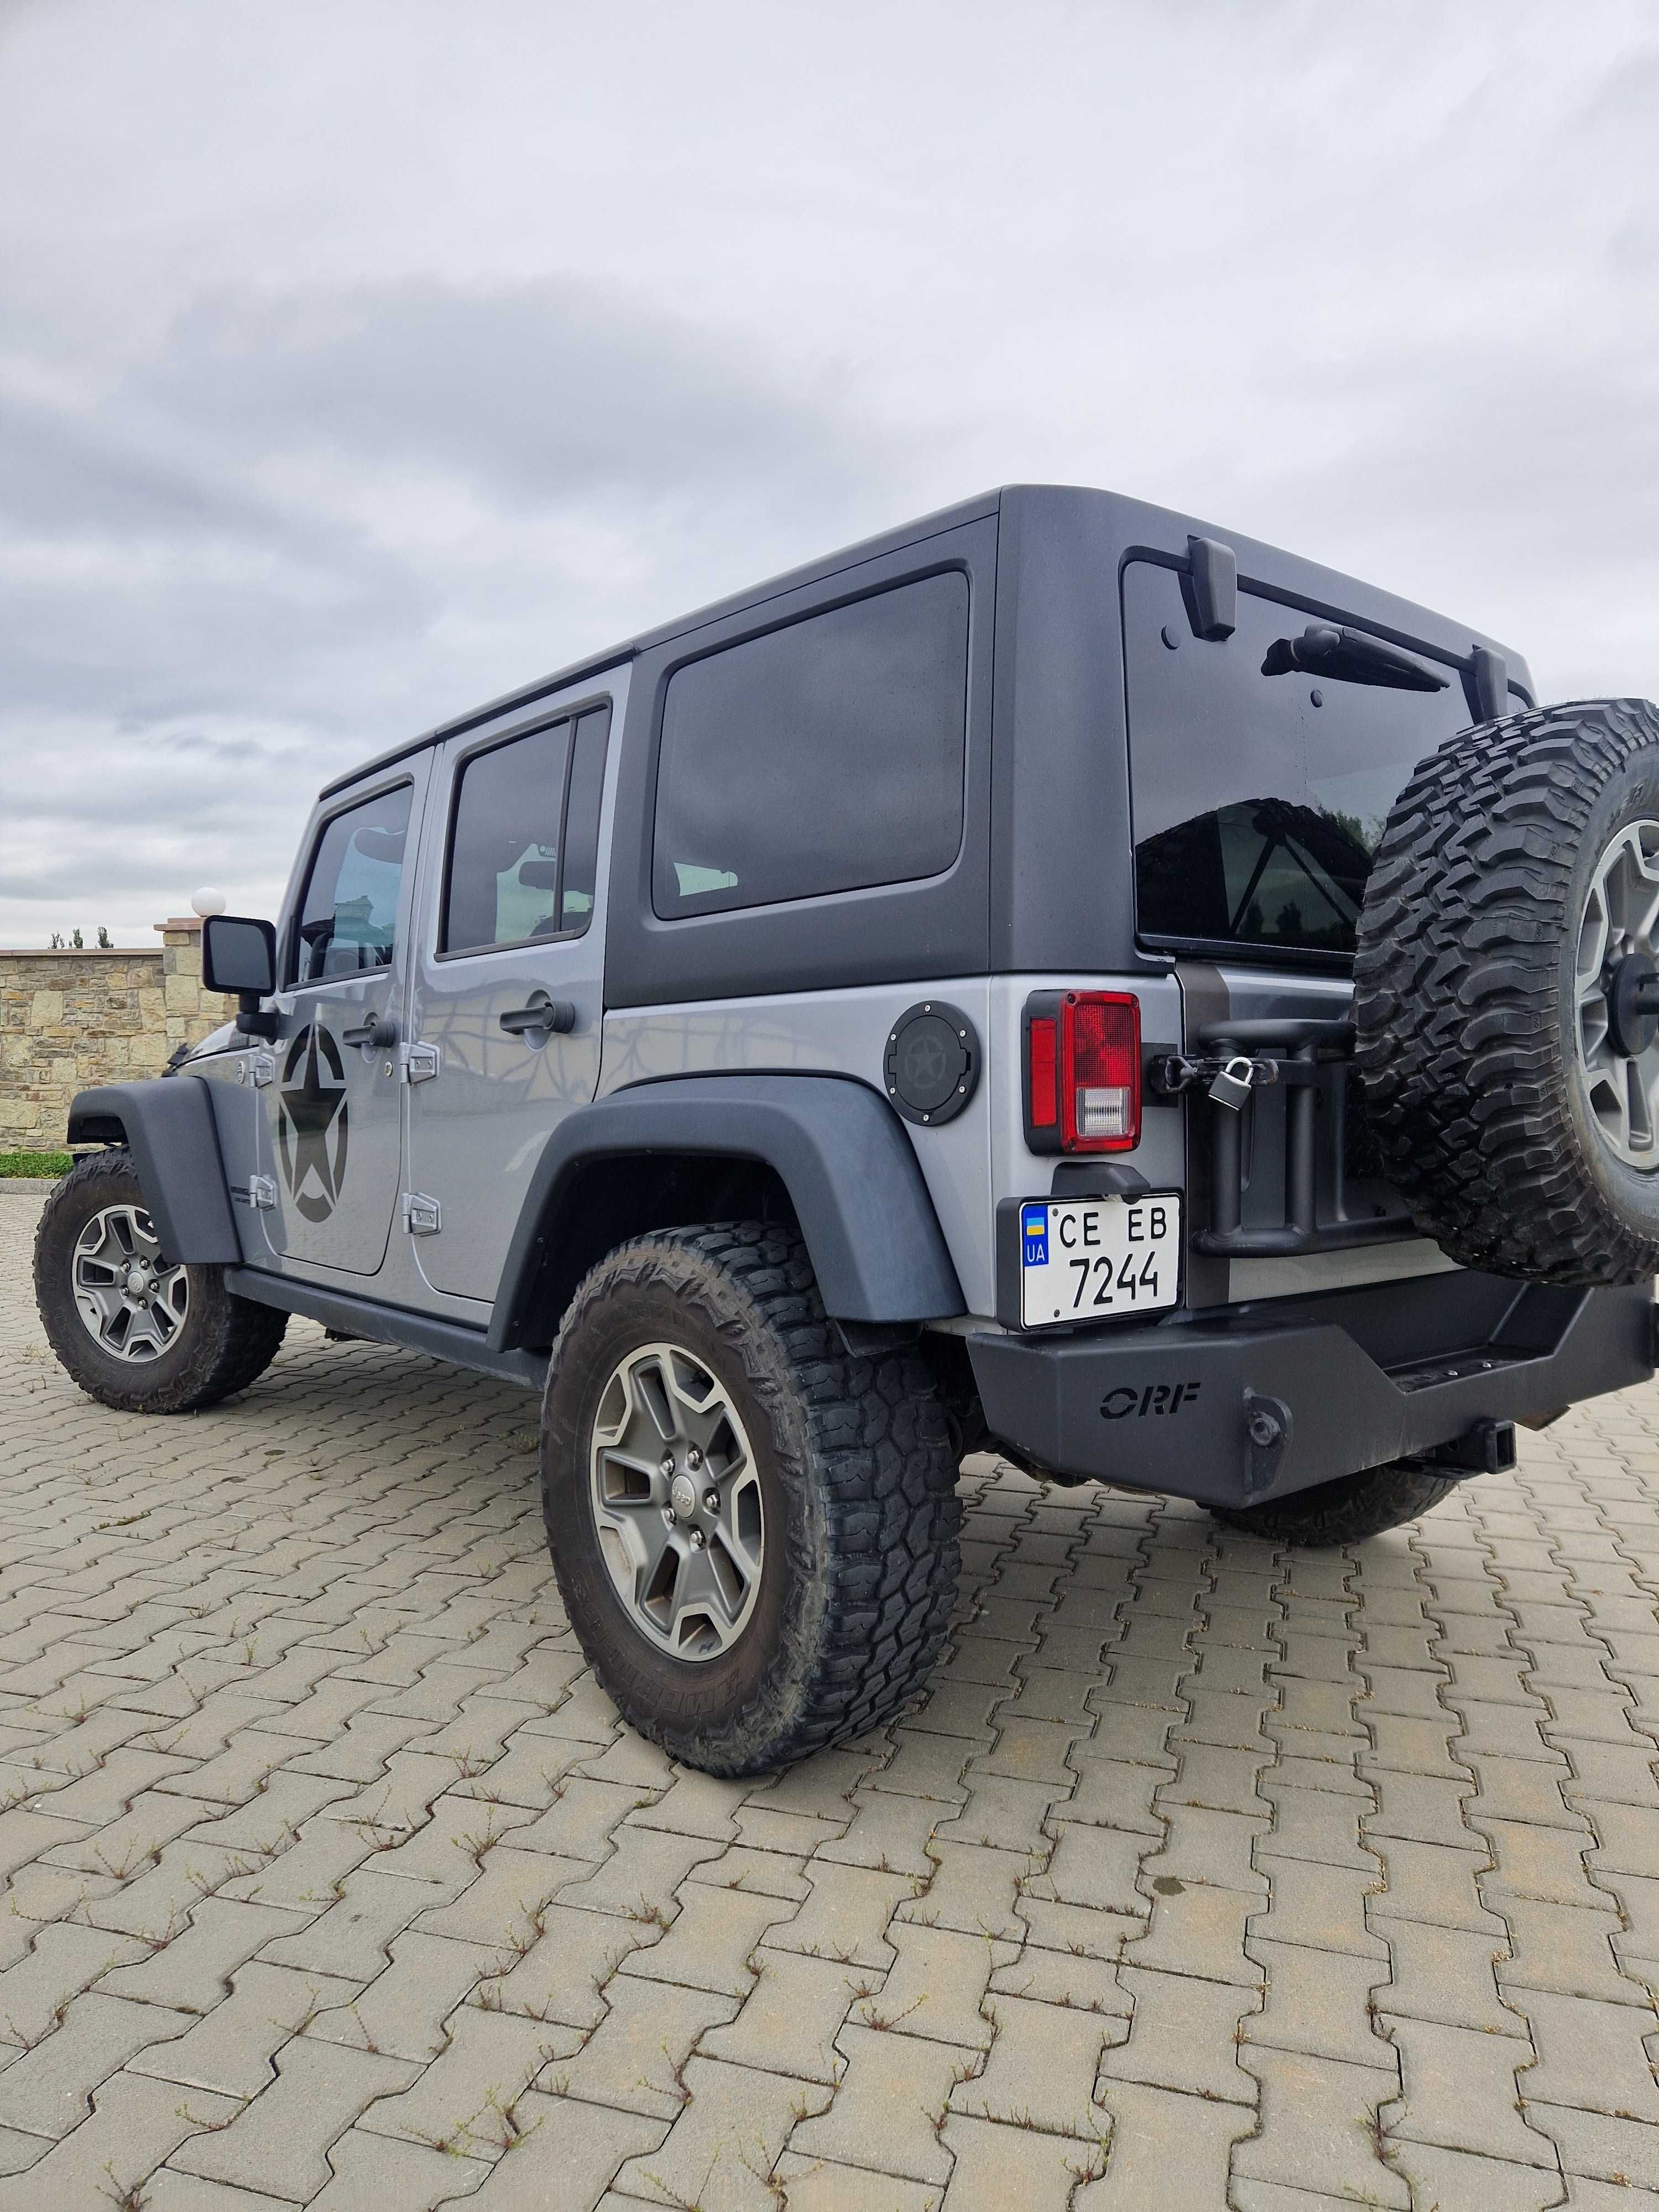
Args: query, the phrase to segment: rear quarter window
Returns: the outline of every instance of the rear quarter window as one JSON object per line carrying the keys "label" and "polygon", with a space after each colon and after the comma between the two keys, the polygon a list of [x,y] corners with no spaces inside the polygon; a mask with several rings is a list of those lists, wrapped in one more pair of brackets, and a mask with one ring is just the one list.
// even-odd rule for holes
{"label": "rear quarter window", "polygon": [[930,878],[951,868],[963,839],[969,586],[957,570],[920,579],[739,642],[677,670],[666,685],[659,759],[652,872],[653,910],[664,918],[734,909]]}

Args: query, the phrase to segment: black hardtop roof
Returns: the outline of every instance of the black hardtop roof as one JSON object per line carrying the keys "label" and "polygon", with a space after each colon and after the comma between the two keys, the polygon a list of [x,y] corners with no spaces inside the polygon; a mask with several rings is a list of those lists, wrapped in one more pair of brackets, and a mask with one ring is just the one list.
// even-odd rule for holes
{"label": "black hardtop roof", "polygon": [[853,544],[641,633],[500,696],[374,757],[325,786],[319,796],[325,799],[402,759],[626,664],[647,649],[669,642],[794,590],[977,520],[997,514],[1039,531],[1056,510],[1088,507],[1121,561],[1140,548],[1181,553],[1189,535],[1221,539],[1235,550],[1241,578],[1266,580],[1320,612],[1358,617],[1385,635],[1466,657],[1476,643],[1504,655],[1512,680],[1530,696],[1533,685],[1523,659],[1500,641],[1352,578],[1231,530],[1097,488],[1010,483]]}

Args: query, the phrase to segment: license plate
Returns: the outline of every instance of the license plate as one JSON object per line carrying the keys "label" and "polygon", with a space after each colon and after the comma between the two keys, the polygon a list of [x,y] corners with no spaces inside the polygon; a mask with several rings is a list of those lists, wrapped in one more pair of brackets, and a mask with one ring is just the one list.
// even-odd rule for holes
{"label": "license plate", "polygon": [[1022,1322],[1029,1328],[1168,1308],[1178,1299],[1182,1200],[1175,1194],[1157,1193],[1092,1200],[1026,1201],[1020,1206]]}

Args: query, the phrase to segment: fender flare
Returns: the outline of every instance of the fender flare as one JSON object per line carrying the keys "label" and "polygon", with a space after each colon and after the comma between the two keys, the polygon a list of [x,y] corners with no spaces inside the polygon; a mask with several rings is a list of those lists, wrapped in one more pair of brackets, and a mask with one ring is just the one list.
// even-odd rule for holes
{"label": "fender flare", "polygon": [[189,1263],[235,1265],[241,1260],[213,1114],[205,1084],[198,1078],[179,1076],[103,1086],[77,1092],[70,1109],[67,1139],[70,1145],[125,1144],[130,1151],[145,1204],[167,1258]]}
{"label": "fender flare", "polygon": [[556,1252],[584,1167],[599,1158],[660,1153],[756,1160],[774,1169],[787,1191],[811,1258],[827,1312],[837,1319],[871,1323],[917,1322],[960,1315],[965,1309],[959,1282],[912,1143],[885,1099],[860,1080],[834,1076],[734,1073],[664,1079],[627,1088],[574,1109],[555,1128],[533,1172],[499,1283],[488,1341],[494,1350],[511,1349],[544,1259]]}

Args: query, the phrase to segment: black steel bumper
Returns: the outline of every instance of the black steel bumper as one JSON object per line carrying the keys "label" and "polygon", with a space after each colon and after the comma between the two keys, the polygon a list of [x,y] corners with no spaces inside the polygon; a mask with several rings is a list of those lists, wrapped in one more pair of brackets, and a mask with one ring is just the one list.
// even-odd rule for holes
{"label": "black steel bumper", "polygon": [[1019,1455],[1050,1471],[1224,1504],[1255,1503],[1407,1455],[1455,1449],[1491,1423],[1523,1421],[1650,1378],[1656,1368],[1653,1285],[1610,1290],[1559,1289],[1460,1272],[1319,1296],[1249,1304],[1141,1327],[1053,1334],[972,1336],[968,1346],[989,1430]]}

